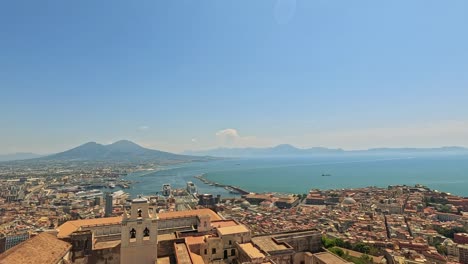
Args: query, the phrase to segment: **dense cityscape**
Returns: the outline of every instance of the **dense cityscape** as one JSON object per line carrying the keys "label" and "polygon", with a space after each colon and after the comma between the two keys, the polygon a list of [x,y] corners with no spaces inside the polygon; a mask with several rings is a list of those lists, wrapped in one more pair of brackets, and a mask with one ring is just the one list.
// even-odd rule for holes
{"label": "dense cityscape", "polygon": [[[197,184],[212,184],[201,176],[197,176],[183,188],[178,189],[166,184],[151,195],[138,198],[130,196],[126,191],[133,183],[125,179],[128,173],[150,168],[146,166],[84,167],[77,168],[54,165],[45,169],[24,168],[13,171],[3,169],[0,187],[1,236],[0,241],[0,262],[7,263],[21,254],[22,249],[47,234],[53,236],[47,238],[51,248],[64,242],[66,249],[59,257],[63,263],[126,263],[124,259],[139,251],[124,253],[124,222],[134,216],[133,205],[143,201],[153,215],[151,219],[158,219],[157,236],[152,246],[157,254],[153,256],[160,263],[403,263],[468,263],[468,199],[422,186],[389,186],[385,188],[372,187],[352,189],[326,190],[311,189],[307,194],[254,193],[240,189],[242,196],[232,188],[233,197],[197,193]],[[52,249],[40,253],[45,259],[39,263],[57,263]],[[84,232],[89,232],[93,237],[87,249],[76,241],[85,238]],[[211,224],[209,228],[199,226],[207,214]],[[202,251],[204,247],[213,248],[212,255]],[[233,241],[226,242],[225,236],[233,236]],[[213,245],[209,239],[221,238]],[[150,246],[143,243],[142,252]],[[116,227],[101,231],[106,226]],[[220,184],[219,188],[230,188]]]}

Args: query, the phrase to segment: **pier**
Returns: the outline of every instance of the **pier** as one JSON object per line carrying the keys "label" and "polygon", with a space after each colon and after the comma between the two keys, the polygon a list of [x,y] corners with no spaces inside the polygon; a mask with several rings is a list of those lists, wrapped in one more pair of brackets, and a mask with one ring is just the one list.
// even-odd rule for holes
{"label": "pier", "polygon": [[242,195],[248,194],[251,193],[239,187],[230,185],[221,184],[210,180],[202,176],[204,175],[193,176],[205,184],[212,186],[221,187],[226,189],[233,193],[238,193]]}

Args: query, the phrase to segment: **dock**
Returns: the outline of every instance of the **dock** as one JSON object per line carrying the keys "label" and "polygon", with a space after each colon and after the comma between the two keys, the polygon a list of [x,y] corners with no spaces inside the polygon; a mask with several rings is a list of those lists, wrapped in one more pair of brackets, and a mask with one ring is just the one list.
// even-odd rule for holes
{"label": "dock", "polygon": [[242,195],[248,194],[251,193],[239,187],[230,185],[227,185],[215,182],[205,178],[203,175],[202,175],[193,176],[205,184],[212,186],[220,187],[224,188],[228,190],[230,189],[234,191],[232,192],[236,192]]}

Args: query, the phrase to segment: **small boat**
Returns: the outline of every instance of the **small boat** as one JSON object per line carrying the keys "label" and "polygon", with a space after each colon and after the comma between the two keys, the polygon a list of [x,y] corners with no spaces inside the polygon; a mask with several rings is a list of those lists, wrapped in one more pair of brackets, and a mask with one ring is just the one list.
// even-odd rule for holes
{"label": "small boat", "polygon": [[322,174],[322,177],[330,177],[332,175],[330,174]]}

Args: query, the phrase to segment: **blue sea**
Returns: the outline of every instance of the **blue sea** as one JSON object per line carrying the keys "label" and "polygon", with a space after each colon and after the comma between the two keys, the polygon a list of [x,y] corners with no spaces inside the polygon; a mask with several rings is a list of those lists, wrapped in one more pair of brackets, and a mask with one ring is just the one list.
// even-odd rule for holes
{"label": "blue sea", "polygon": [[[275,158],[230,159],[186,164],[168,167],[154,172],[138,172],[127,175],[126,179],[137,181],[128,192],[134,195],[149,195],[160,191],[163,184],[168,183],[174,188],[184,188],[187,181],[193,181],[197,186],[200,193],[219,194],[224,197],[233,197],[229,192],[222,188],[206,185],[193,176],[204,174],[206,178],[220,183],[238,186],[248,191],[255,192],[306,193],[311,189],[330,189],[353,188],[372,186],[385,187],[389,185],[410,185],[421,184],[437,190],[468,197],[468,156],[464,155],[444,156],[435,156],[416,157],[366,156],[358,157],[350,156]],[[327,173],[331,176],[321,176]]]}

